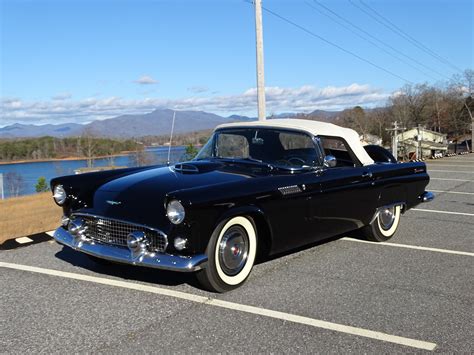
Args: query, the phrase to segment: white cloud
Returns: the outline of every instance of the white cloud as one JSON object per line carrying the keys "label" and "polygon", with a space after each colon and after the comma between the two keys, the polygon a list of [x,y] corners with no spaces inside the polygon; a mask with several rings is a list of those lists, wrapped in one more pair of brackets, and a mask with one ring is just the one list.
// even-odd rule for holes
{"label": "white cloud", "polygon": [[58,101],[70,99],[72,96],[72,94],[68,92],[62,92],[64,93],[60,93],[52,97],[51,96],[52,100],[56,100]]}
{"label": "white cloud", "polygon": [[189,91],[196,94],[203,93],[209,91],[209,88],[205,86],[193,86],[186,89]]}
{"label": "white cloud", "polygon": [[[102,98],[92,97],[80,100],[59,100],[28,102],[17,98],[4,98],[0,104],[0,127],[17,122],[38,124],[71,122],[84,123],[99,119],[103,119],[125,114],[147,113],[157,108],[169,108],[179,110],[201,110],[223,115],[238,114],[255,115],[257,106],[257,93],[254,87],[239,94],[228,95],[193,96],[176,99],[156,98],[147,98],[132,100],[115,97]],[[318,88],[308,85],[295,88],[271,87],[266,87],[267,113],[292,112],[309,112],[317,109],[330,110],[338,110],[357,105],[372,107],[383,104],[389,95],[381,90],[373,88],[368,85],[352,84],[348,86]]]}
{"label": "white cloud", "polygon": [[136,83],[142,85],[148,85],[157,84],[158,82],[158,81],[154,79],[150,76],[146,75],[143,75],[138,79],[134,81]]}

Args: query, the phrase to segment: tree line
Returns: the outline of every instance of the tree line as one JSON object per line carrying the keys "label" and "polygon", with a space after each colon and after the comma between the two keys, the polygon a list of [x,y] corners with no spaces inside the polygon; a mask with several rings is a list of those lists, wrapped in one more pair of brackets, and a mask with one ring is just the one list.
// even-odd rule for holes
{"label": "tree line", "polygon": [[[446,134],[448,138],[455,139],[470,132],[472,119],[474,112],[474,70],[467,69],[461,74],[453,76],[451,80],[434,85],[422,84],[407,84],[390,96],[385,106],[373,109],[364,109],[359,106],[344,110],[334,119],[334,123],[354,129],[361,135],[373,134],[383,139],[383,143],[388,143],[390,139],[390,132],[385,130],[392,127],[393,122],[397,121],[400,126],[410,129],[419,125],[434,131]],[[317,115],[300,115],[304,118],[319,119]]]}
{"label": "tree line", "polygon": [[0,140],[0,161],[32,160],[57,159],[65,158],[76,157],[104,156],[117,154],[123,151],[135,150],[135,140],[118,140],[103,138],[85,136],[66,138],[57,138],[47,137]]}

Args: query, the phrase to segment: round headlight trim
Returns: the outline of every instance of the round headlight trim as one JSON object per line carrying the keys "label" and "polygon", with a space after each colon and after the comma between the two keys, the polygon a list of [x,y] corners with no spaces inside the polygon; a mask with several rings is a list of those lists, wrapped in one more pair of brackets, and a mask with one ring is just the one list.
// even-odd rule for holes
{"label": "round headlight trim", "polygon": [[166,213],[166,214],[169,220],[174,224],[178,224],[182,223],[185,217],[185,211],[184,207],[179,200],[172,200],[167,204]]}
{"label": "round headlight trim", "polygon": [[67,194],[63,186],[61,185],[56,185],[53,190],[53,197],[55,201],[58,205],[63,205],[65,202],[67,198]]}

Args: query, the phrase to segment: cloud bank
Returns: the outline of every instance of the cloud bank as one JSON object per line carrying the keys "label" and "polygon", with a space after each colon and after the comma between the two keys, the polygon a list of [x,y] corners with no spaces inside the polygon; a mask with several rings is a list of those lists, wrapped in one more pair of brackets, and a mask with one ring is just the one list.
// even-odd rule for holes
{"label": "cloud bank", "polygon": [[[255,115],[257,106],[257,93],[256,88],[251,88],[239,94],[202,97],[193,96],[175,99],[157,98],[148,98],[132,100],[118,97],[100,98],[90,98],[79,100],[24,101],[19,98],[3,98],[0,104],[0,127],[15,123],[34,124],[59,123],[86,123],[94,120],[110,118],[118,115],[129,114],[147,113],[157,108],[167,108],[179,110],[201,110],[223,115],[238,114]],[[317,109],[330,110],[338,110],[357,105],[371,107],[383,104],[389,95],[381,90],[373,88],[368,85],[352,84],[348,86],[319,88],[308,85],[297,88],[266,87],[267,114],[283,112],[309,112]]]}

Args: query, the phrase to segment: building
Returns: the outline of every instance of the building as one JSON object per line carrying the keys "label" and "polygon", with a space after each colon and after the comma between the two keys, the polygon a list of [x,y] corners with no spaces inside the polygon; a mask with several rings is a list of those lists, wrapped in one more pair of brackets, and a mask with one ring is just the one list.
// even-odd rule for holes
{"label": "building", "polygon": [[382,138],[378,137],[378,136],[367,133],[360,135],[360,137],[361,143],[364,145],[369,145],[367,144],[374,145],[382,145]]}
{"label": "building", "polygon": [[398,157],[405,159],[418,159],[429,158],[439,154],[445,154],[448,149],[448,144],[446,135],[438,132],[432,131],[422,127],[417,127],[401,133],[397,134],[398,146]]}

